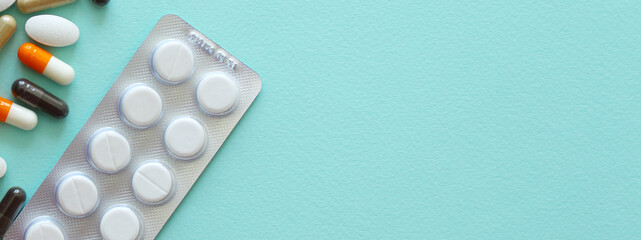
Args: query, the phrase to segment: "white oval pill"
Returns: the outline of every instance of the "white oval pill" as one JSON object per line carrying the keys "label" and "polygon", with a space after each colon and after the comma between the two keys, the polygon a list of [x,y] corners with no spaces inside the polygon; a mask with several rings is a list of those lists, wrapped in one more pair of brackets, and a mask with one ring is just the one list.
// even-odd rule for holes
{"label": "white oval pill", "polygon": [[153,74],[160,80],[169,84],[178,84],[188,79],[192,73],[194,68],[194,56],[191,50],[183,43],[177,40],[168,40],[160,43],[153,52],[152,57],[151,66]]}
{"label": "white oval pill", "polygon": [[38,15],[28,19],[25,25],[25,30],[28,36],[34,40],[44,45],[58,47],[68,46],[73,44],[79,39],[79,29],[74,23],[62,17],[51,15]]}
{"label": "white oval pill", "polygon": [[134,240],[140,238],[142,231],[142,224],[139,215],[130,207],[123,205],[117,205],[106,211],[102,217],[100,223],[100,232],[104,240]]}
{"label": "white oval pill", "polygon": [[174,184],[174,179],[173,174],[170,169],[163,164],[157,161],[148,161],[141,164],[135,171],[132,178],[132,188],[135,196],[144,203],[153,204],[159,204],[169,199],[173,192]]}
{"label": "white oval pill", "polygon": [[59,182],[56,187],[56,202],[60,209],[67,215],[71,217],[83,217],[88,215],[96,209],[99,201],[99,196],[97,188],[94,182],[87,176],[81,173],[71,173],[64,176]]}
{"label": "white oval pill", "polygon": [[196,158],[204,152],[207,141],[207,132],[204,126],[197,120],[191,117],[180,117],[173,120],[166,128],[164,135],[164,140],[166,148],[170,155],[180,160],[191,160]]}
{"label": "white oval pill", "polygon": [[135,128],[146,128],[154,125],[162,115],[163,107],[163,102],[158,92],[149,86],[142,84],[134,84],[125,90],[120,98],[119,109],[122,120],[126,123]]}
{"label": "white oval pill", "polygon": [[15,1],[16,0],[0,0],[0,12],[1,12],[9,8]]}
{"label": "white oval pill", "polygon": [[24,237],[25,240],[66,240],[66,235],[63,228],[60,223],[56,220],[50,217],[39,217],[35,219],[30,223],[25,232]]}
{"label": "white oval pill", "polygon": [[7,170],[7,166],[6,161],[2,158],[0,156],[0,178],[1,178],[5,175]]}
{"label": "white oval pill", "polygon": [[234,78],[222,72],[218,72],[216,73],[211,73],[206,75],[199,81],[196,92],[196,96],[197,102],[201,109],[207,113],[214,115],[223,115],[233,111],[239,101],[240,91],[238,84]]}
{"label": "white oval pill", "polygon": [[131,148],[129,142],[125,136],[119,132],[113,129],[100,129],[93,134],[88,144],[87,155],[89,162],[100,171],[111,173],[118,172],[127,166],[131,159]]}

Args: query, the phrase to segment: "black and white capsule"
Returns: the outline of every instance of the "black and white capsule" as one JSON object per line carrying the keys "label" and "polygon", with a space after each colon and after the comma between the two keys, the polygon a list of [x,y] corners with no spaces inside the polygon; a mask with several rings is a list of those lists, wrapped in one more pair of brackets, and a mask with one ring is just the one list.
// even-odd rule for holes
{"label": "black and white capsule", "polygon": [[39,86],[28,80],[21,77],[14,82],[11,88],[13,96],[30,106],[34,108],[39,109],[53,117],[61,119],[66,117],[69,111],[68,106],[65,102]]}

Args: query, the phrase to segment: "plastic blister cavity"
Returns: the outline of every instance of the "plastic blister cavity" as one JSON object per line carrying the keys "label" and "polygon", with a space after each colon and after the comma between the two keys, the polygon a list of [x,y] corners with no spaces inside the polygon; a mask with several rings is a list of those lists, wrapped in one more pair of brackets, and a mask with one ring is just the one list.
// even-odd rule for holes
{"label": "plastic blister cavity", "polygon": [[123,121],[132,127],[142,129],[150,127],[157,123],[157,122],[161,117],[163,110],[163,102],[159,93],[154,89],[145,84],[133,84],[124,91],[119,100],[119,113]]}
{"label": "plastic blister cavity", "polygon": [[196,99],[199,107],[205,112],[212,115],[219,116],[227,114],[234,110],[238,103],[240,98],[240,90],[238,84],[235,79],[227,74],[220,72],[214,72],[216,73],[211,73],[202,77],[198,84],[196,91]]}
{"label": "plastic blister cavity", "polygon": [[72,172],[62,177],[56,186],[55,191],[55,202],[59,209],[65,214],[70,217],[77,218],[82,218],[92,213],[98,205],[100,197],[99,192],[95,183],[91,178],[84,174],[79,172]]}
{"label": "plastic blister cavity", "polygon": [[207,144],[207,130],[199,120],[184,115],[173,120],[167,125],[163,138],[167,152],[173,157],[180,160],[192,160],[200,156],[204,151]]}
{"label": "plastic blister cavity", "polygon": [[168,84],[178,84],[183,82],[190,77],[194,69],[194,55],[190,48],[185,43],[172,39],[164,41],[157,45],[152,55],[151,62],[151,66],[152,72],[156,78]]}
{"label": "plastic blister cavity", "polygon": [[[179,204],[257,96],[261,88],[261,79],[256,73],[194,28],[175,15],[166,15],[160,19],[94,111],[6,234],[5,239],[22,239],[35,220],[45,216],[54,221],[68,239],[111,239],[108,214],[116,206],[126,206],[140,218],[140,234],[132,238],[154,239]],[[90,182],[94,184],[97,195],[93,208],[94,198],[67,200],[65,197],[55,200],[69,193],[93,192]],[[84,184],[82,190],[58,192],[56,186],[69,179]],[[129,221],[134,221],[132,215],[124,208],[114,212]],[[80,201],[80,205],[68,205],[62,201]],[[135,226],[124,239],[135,236]],[[166,71],[166,65],[180,71],[176,72]],[[182,62],[173,63],[165,58],[173,58]],[[130,147],[128,155],[125,139]]]}
{"label": "plastic blister cavity", "polygon": [[136,210],[129,206],[124,204],[119,204],[109,208],[102,216],[100,222],[100,234],[104,240],[133,240],[140,239],[142,236],[144,225],[139,213]]}
{"label": "plastic blister cavity", "polygon": [[42,216],[36,218],[30,222],[25,231],[23,239],[26,240],[67,240],[66,232],[64,228],[59,221],[51,217],[47,216]]}
{"label": "plastic blister cavity", "polygon": [[153,161],[147,161],[139,165],[134,172],[131,181],[132,190],[137,199],[144,203],[151,204],[161,204],[170,199],[174,192],[176,183],[175,181],[175,177],[172,170],[160,161],[151,160]]}
{"label": "plastic blister cavity", "polygon": [[120,131],[112,128],[104,128],[97,131],[91,137],[87,146],[87,158],[90,164],[95,167],[98,171],[102,171],[106,173],[114,173],[123,169],[129,165],[132,157],[129,141]]}

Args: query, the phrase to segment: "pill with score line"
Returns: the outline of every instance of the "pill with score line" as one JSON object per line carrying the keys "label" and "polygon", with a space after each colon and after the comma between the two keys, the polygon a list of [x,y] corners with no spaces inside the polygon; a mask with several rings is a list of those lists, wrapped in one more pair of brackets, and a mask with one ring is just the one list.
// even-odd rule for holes
{"label": "pill with score line", "polygon": [[55,201],[61,211],[68,216],[74,218],[82,218],[92,213],[97,207],[99,203],[100,196],[95,182],[84,173],[77,172],[73,172],[64,176],[58,183],[55,189]]}
{"label": "pill with score line", "polygon": [[75,73],[72,67],[54,56],[45,50],[31,43],[25,43],[18,49],[18,57],[22,63],[39,73],[62,85],[67,85],[71,83],[75,77]]}
{"label": "pill with score line", "polygon": [[57,219],[55,219],[49,216],[40,216],[31,221],[25,231],[24,240],[67,240],[66,232],[64,228]]}

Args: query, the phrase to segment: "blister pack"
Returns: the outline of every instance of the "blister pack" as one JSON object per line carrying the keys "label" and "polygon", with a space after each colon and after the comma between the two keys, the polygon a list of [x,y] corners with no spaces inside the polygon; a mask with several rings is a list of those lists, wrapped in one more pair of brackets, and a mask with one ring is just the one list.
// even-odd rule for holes
{"label": "blister pack", "polygon": [[255,72],[177,16],[167,15],[160,19],[49,174],[37,190],[5,236],[6,239],[154,239],[158,233],[261,90],[261,79]]}

